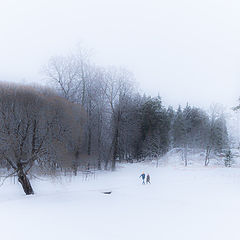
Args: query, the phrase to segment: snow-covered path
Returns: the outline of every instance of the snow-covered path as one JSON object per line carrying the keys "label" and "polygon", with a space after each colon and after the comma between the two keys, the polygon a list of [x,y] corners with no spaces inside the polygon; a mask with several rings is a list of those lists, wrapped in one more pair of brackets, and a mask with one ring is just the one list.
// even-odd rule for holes
{"label": "snow-covered path", "polygon": [[[119,240],[147,239],[180,240],[207,240],[240,239],[239,217],[240,213],[240,169],[183,167],[164,167],[156,168],[146,165],[135,164],[128,165],[113,173],[101,173],[94,179],[83,182],[81,177],[75,178],[69,183],[34,182],[35,196],[25,196],[18,184],[6,184],[0,188],[0,233],[1,239],[8,240],[51,240],[73,239],[96,240]],[[139,176],[143,170],[150,173],[152,178],[152,185],[142,185]],[[100,192],[106,190],[112,190],[112,195],[105,195]]]}

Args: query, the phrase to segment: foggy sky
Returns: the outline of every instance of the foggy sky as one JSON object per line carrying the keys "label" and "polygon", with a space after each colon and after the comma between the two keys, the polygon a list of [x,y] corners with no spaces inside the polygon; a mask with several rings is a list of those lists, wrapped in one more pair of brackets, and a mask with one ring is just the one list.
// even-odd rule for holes
{"label": "foggy sky", "polygon": [[47,63],[50,56],[70,53],[80,43],[93,50],[94,59],[98,65],[114,65],[126,67],[133,72],[143,92],[153,95],[161,94],[166,105],[189,104],[207,107],[214,102],[219,102],[230,107],[237,104],[237,100],[240,95],[239,87],[240,71],[240,3],[236,0],[150,0],[146,1],[136,0],[89,0],[85,1],[77,0],[10,0],[1,2],[0,11],[0,79],[4,80],[29,82],[36,81],[41,82],[40,68]]}

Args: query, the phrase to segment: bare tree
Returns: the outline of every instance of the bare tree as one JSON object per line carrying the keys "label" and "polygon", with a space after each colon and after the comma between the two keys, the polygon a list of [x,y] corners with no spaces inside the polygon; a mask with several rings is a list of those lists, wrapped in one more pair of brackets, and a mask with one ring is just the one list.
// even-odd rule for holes
{"label": "bare tree", "polygon": [[44,67],[44,72],[48,79],[52,82],[53,86],[61,96],[72,102],[81,104],[81,105],[85,110],[87,116],[86,119],[84,131],[86,137],[84,138],[86,142],[82,142],[83,146],[87,146],[86,150],[89,156],[92,154],[92,146],[94,118],[94,112],[96,109],[96,86],[95,82],[98,81],[99,76],[99,72],[96,67],[91,64],[88,55],[89,55],[87,51],[81,49],[75,54],[70,55],[66,57],[62,56],[58,56],[50,59],[48,65]]}
{"label": "bare tree", "polygon": [[86,103],[86,94],[87,82],[89,81],[91,70],[91,66],[88,52],[82,49],[80,49],[76,54],[72,54],[67,56],[60,56],[52,57],[47,65],[43,69],[44,74],[47,78],[61,95],[70,101],[79,103],[84,107]]}
{"label": "bare tree", "polygon": [[35,89],[27,87],[11,86],[0,86],[0,121],[1,125],[0,130],[0,157],[13,169],[12,175],[17,175],[26,195],[34,193],[28,177],[29,173],[33,167],[45,167],[61,165],[63,162],[60,157],[60,153],[72,154],[69,144],[70,139],[74,138],[74,134],[78,121],[79,116],[76,116],[76,112],[73,105],[64,99],[53,94],[44,95],[40,93]]}
{"label": "bare tree", "polygon": [[[218,145],[220,144],[221,145],[223,144],[224,145],[228,143],[224,140],[220,138],[222,137],[218,134],[222,135],[223,127],[225,126],[219,126],[219,122],[220,124],[225,118],[224,114],[224,110],[222,106],[218,104],[213,104],[215,105],[211,105],[209,112],[210,114],[209,129],[207,137],[206,146],[206,152],[204,165],[207,167],[210,161],[210,156],[211,152],[217,150],[221,150],[218,148],[222,148],[223,147]],[[224,139],[226,136],[226,134],[224,134]]]}
{"label": "bare tree", "polygon": [[[116,160],[119,155],[119,147],[120,127],[123,120],[123,113],[124,115],[126,105],[130,97],[133,92],[132,75],[127,71],[123,69],[110,68],[105,72],[105,76],[104,80],[102,84],[102,88],[105,94],[108,104],[110,112],[112,123],[112,142],[110,146],[109,152],[109,156],[111,156],[112,170],[114,170],[116,166]],[[106,163],[105,168],[108,167]]]}

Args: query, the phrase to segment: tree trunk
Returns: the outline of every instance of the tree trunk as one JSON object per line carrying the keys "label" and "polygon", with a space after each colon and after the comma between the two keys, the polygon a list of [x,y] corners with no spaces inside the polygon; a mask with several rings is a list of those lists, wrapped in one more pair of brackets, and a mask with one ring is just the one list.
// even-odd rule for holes
{"label": "tree trunk", "polygon": [[209,146],[207,146],[205,160],[205,166],[208,166],[209,162],[210,153],[211,151],[211,147]]}
{"label": "tree trunk", "polygon": [[74,176],[77,176],[78,166],[79,151],[77,150],[74,155],[75,155],[75,159],[73,161],[73,165],[72,166],[74,174]]}
{"label": "tree trunk", "polygon": [[92,139],[92,119],[91,115],[92,117],[92,111],[91,113],[92,109],[91,109],[92,107],[91,100],[89,101],[88,112],[88,120],[89,118],[88,122],[89,120],[88,125],[88,143],[87,152],[89,156],[91,155],[91,151]]}
{"label": "tree trunk", "polygon": [[112,170],[114,171],[116,167],[116,162],[118,151],[118,134],[119,136],[118,126],[117,126],[114,136],[113,146],[113,150],[112,165]]}
{"label": "tree trunk", "polygon": [[90,157],[91,154],[91,144],[92,136],[91,127],[89,127],[88,132],[88,147],[87,152]]}
{"label": "tree trunk", "polygon": [[101,160],[99,158],[97,164],[97,169],[100,170],[101,170]]}
{"label": "tree trunk", "polygon": [[34,192],[31,185],[29,180],[27,176],[23,171],[24,170],[20,170],[18,173],[18,180],[21,184],[26,195],[30,195],[35,193]]}
{"label": "tree trunk", "polygon": [[116,167],[116,160],[119,153],[119,132],[120,116],[120,112],[118,112],[118,113],[115,125],[115,129],[113,139],[113,148],[112,165],[112,170],[114,171]]}
{"label": "tree trunk", "polygon": [[188,145],[186,144],[184,144],[182,155],[182,157],[184,161],[184,166],[186,167],[188,164],[188,155],[187,157],[188,153]]}
{"label": "tree trunk", "polygon": [[108,168],[109,161],[108,158],[106,158],[104,166],[104,170],[107,170]]}

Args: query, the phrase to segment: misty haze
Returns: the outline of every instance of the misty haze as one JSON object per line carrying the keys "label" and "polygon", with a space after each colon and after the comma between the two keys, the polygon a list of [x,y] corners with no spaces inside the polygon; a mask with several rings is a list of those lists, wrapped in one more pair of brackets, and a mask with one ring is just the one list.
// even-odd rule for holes
{"label": "misty haze", "polygon": [[235,0],[225,1],[208,0],[196,1],[189,0],[149,1],[72,0],[52,1],[9,0],[1,4],[0,13],[0,122],[0,233],[4,240],[54,240],[73,239],[96,240],[140,239],[189,240],[238,239],[238,220],[240,196],[240,67],[240,33],[238,25],[240,21],[240,4]]}

